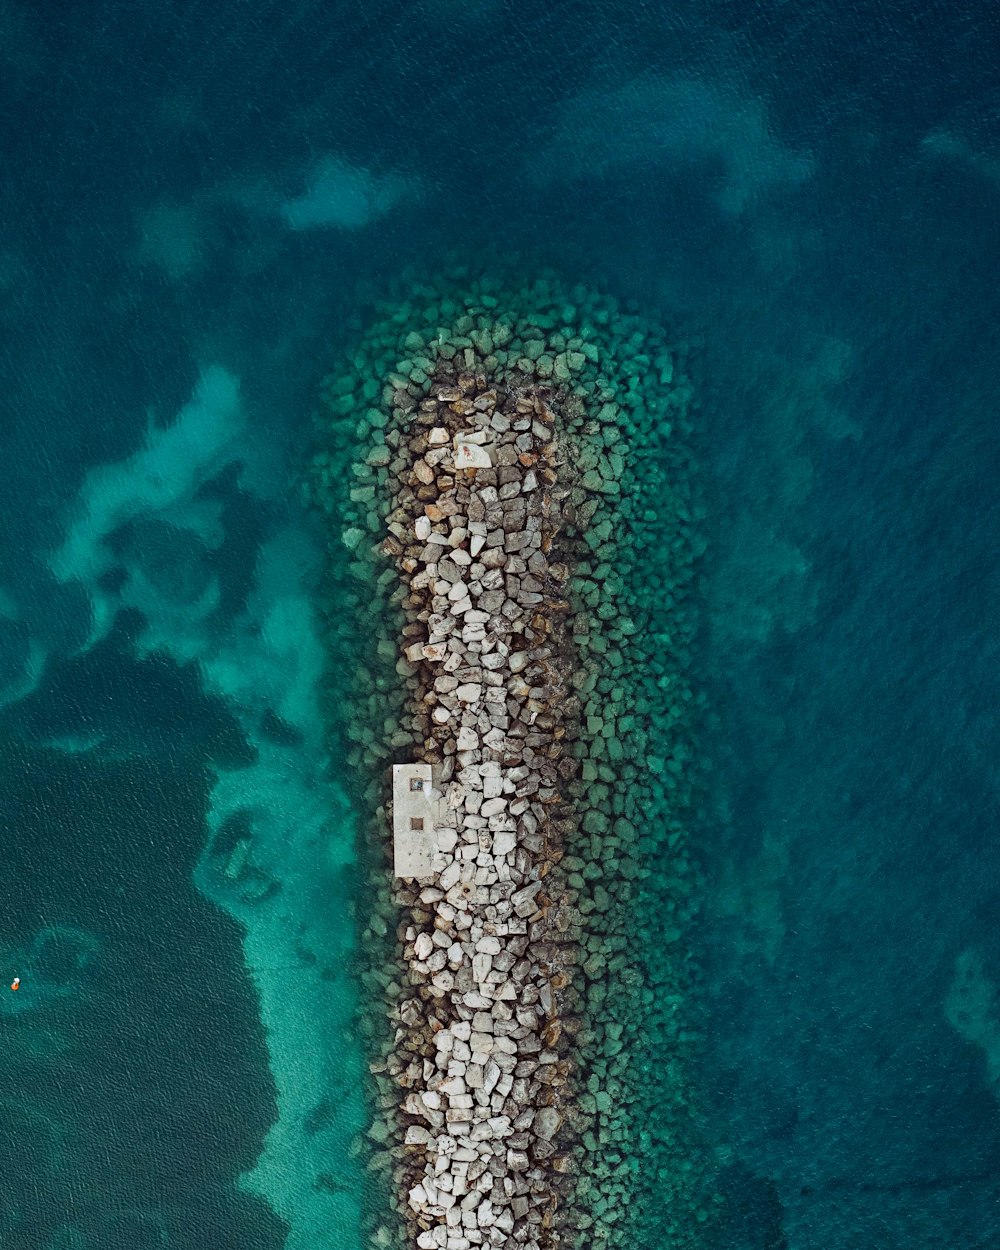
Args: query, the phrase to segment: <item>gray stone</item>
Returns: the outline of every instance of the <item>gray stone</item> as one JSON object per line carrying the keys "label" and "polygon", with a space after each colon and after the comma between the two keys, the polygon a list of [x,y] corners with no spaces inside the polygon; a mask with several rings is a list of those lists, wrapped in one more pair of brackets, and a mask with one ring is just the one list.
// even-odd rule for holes
{"label": "gray stone", "polygon": [[553,1107],[542,1107],[537,1110],[532,1126],[536,1136],[545,1141],[549,1141],[554,1137],[560,1126],[562,1118],[557,1108]]}

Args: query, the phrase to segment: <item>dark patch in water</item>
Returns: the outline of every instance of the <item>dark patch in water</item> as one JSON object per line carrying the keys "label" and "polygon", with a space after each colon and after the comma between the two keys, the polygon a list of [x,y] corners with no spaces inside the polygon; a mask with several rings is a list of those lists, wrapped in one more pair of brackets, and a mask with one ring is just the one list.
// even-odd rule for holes
{"label": "dark patch in water", "polygon": [[271,709],[267,709],[263,715],[260,726],[262,735],[276,745],[292,748],[301,748],[304,744],[304,738],[300,731],[283,719]]}

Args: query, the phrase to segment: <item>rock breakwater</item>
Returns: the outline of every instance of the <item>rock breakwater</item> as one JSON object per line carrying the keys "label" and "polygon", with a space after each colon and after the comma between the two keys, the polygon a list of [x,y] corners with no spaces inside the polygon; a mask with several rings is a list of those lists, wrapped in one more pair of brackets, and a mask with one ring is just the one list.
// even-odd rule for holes
{"label": "rock breakwater", "polygon": [[[399,1222],[373,1211],[372,1243],[461,1250],[477,1245],[508,1246],[689,1244],[709,1214],[703,1167],[693,1181],[689,1162],[697,1147],[686,1082],[694,1031],[686,1005],[697,968],[684,946],[696,902],[696,873],[687,849],[692,725],[698,702],[687,680],[694,623],[689,612],[691,573],[698,551],[689,451],[682,436],[691,392],[660,336],[607,303],[543,280],[518,294],[471,283],[455,294],[419,287],[369,335],[343,372],[327,380],[322,426],[337,437],[318,456],[308,498],[339,519],[341,544],[333,549],[329,642],[340,680],[342,751],[357,774],[356,798],[372,847],[365,989],[383,1005],[363,1022],[375,1053],[371,1169],[382,1178]],[[419,880],[392,880],[389,763],[429,765],[436,802],[431,871]]]}
{"label": "rock breakwater", "polygon": [[439,364],[430,395],[416,404],[408,391],[393,396],[400,417],[409,417],[383,551],[395,560],[405,592],[401,647],[417,678],[403,715],[419,741],[414,756],[431,765],[444,802],[434,842],[434,873],[418,890],[397,887],[395,899],[407,921],[402,934],[410,990],[398,1007],[403,1030],[386,1068],[407,1092],[404,1100],[407,1201],[418,1247],[466,1250],[471,1244],[545,1246],[569,1161],[558,1152],[561,1098],[571,1068],[559,1044],[558,989],[568,980],[545,877],[564,846],[563,825],[573,814],[562,788],[580,769],[565,751],[570,639],[563,587],[570,570],[556,559],[561,522],[556,419],[543,391],[528,385],[497,390],[485,373],[456,372]]}

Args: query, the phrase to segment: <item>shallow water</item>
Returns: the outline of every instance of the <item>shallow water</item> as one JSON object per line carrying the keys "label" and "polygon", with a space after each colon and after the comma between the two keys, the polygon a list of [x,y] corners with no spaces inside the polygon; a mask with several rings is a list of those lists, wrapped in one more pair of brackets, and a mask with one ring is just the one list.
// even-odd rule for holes
{"label": "shallow water", "polygon": [[350,966],[358,885],[351,818],[324,737],[321,627],[312,610],[321,544],[290,491],[319,380],[364,302],[411,260],[429,261],[455,247],[521,249],[628,299],[700,348],[701,452],[712,510],[705,568],[703,674],[719,719],[710,747],[714,797],[704,838],[705,1104],[726,1199],[721,1244],[743,1248],[985,1247],[996,1243],[1000,1042],[995,924],[996,488],[997,17],[987,5],[702,4],[529,6],[504,0],[367,5],[94,4],[47,15],[0,3],[5,174],[0,192],[0,434],[8,467],[0,555],[2,983],[24,979],[0,1004],[9,1082],[0,1104],[4,1247],[355,1247],[361,1181],[348,1144],[363,1121]]}

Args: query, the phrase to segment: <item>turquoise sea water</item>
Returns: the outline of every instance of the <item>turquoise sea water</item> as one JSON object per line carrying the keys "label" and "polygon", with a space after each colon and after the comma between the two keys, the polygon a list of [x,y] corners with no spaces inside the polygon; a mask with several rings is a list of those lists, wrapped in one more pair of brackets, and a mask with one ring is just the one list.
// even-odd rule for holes
{"label": "turquoise sea water", "polygon": [[0,1100],[0,1246],[14,1250],[354,1248],[361,1177],[348,1145],[362,1123],[350,969],[357,878],[351,819],[323,734],[322,627],[311,606],[322,540],[295,506],[293,484],[318,381],[357,310],[406,264],[456,247],[522,249],[625,298],[699,346],[702,453],[712,512],[705,578],[703,666],[717,715],[702,932],[708,1028],[702,1082],[727,1207],[719,1244],[740,1250],[989,1247],[998,1244],[999,1058],[996,819],[997,207],[1000,196],[996,17],[989,5],[677,4],[303,4],[33,5],[0,2],[4,176],[0,186],[0,429],[6,469],[0,555],[0,975],[23,986],[0,997],[5,1088]]}

